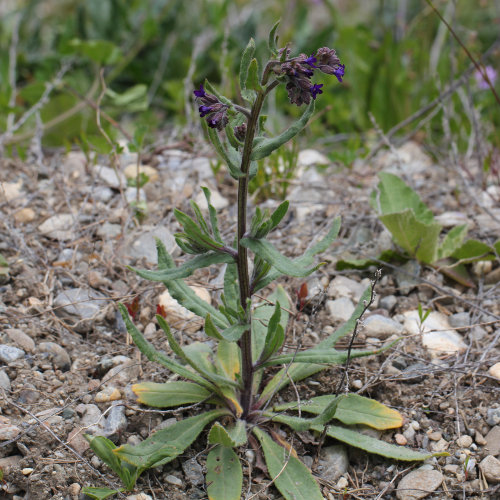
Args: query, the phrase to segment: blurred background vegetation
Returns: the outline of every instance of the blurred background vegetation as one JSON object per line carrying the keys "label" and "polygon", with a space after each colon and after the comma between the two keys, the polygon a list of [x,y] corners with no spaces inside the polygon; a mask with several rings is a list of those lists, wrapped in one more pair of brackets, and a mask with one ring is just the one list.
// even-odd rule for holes
{"label": "blurred background vegetation", "polygon": [[[106,145],[96,125],[95,103],[132,134],[147,124],[146,142],[152,143],[162,137],[186,138],[200,131],[191,91],[207,78],[229,97],[237,96],[235,84],[240,55],[250,36],[257,40],[259,58],[265,60],[267,33],[277,19],[281,19],[280,41],[293,43],[292,54],[310,54],[323,45],[335,48],[347,68],[343,85],[326,78],[324,92],[317,101],[318,112],[304,140],[312,142],[338,162],[348,165],[356,158],[367,154],[380,137],[380,130],[386,132],[439,97],[453,81],[462,77],[462,84],[447,102],[448,127],[443,127],[443,108],[439,103],[398,131],[398,137],[412,137],[437,151],[450,147],[450,135],[461,153],[471,149],[471,136],[479,134],[494,149],[499,146],[500,109],[491,92],[480,87],[470,61],[425,0],[0,0],[0,136],[6,154],[23,156],[31,137],[37,132],[46,147],[79,145],[105,151]],[[500,0],[438,0],[434,2],[469,50],[484,63],[500,72]],[[277,130],[300,110],[287,103],[285,90],[281,88],[269,102],[269,130]],[[110,135],[120,138],[119,130],[103,119],[103,126]],[[104,67],[105,93],[98,73]]]}

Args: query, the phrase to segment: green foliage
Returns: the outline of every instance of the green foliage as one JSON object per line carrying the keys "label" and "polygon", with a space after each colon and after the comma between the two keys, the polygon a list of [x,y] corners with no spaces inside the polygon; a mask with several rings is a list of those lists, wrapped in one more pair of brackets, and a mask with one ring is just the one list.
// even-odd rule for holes
{"label": "green foliage", "polygon": [[207,474],[206,476],[209,499],[214,500],[240,500],[243,478],[242,467],[239,458],[232,448],[221,445],[217,445],[214,449],[209,452],[206,465],[207,469]]}

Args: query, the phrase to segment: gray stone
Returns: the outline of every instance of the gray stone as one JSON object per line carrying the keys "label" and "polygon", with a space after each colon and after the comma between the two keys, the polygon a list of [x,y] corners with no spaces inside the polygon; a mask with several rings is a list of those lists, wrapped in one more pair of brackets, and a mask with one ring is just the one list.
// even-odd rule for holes
{"label": "gray stone", "polygon": [[127,427],[128,423],[125,414],[125,406],[123,406],[123,401],[115,401],[108,412],[104,426],[103,435],[107,437],[110,437],[124,431]]}
{"label": "gray stone", "polygon": [[39,352],[48,353],[51,360],[55,367],[63,371],[68,371],[71,366],[71,359],[69,355],[65,349],[59,345],[53,342],[42,342],[38,347]]}
{"label": "gray stone", "polygon": [[125,386],[137,378],[140,374],[140,366],[138,362],[133,360],[129,360],[114,367],[108,371],[102,380],[104,384],[109,385],[120,387],[124,387]]}
{"label": "gray stone", "polygon": [[363,325],[363,331],[367,337],[373,337],[383,339],[390,337],[392,335],[401,335],[403,331],[403,326],[399,323],[382,315],[374,314],[364,318]]}
{"label": "gray stone", "polygon": [[347,321],[355,310],[355,307],[353,303],[350,299],[346,297],[342,297],[334,300],[330,300],[326,302],[326,307],[331,318],[335,321]]}
{"label": "gray stone", "polygon": [[115,169],[108,167],[100,165],[96,165],[95,168],[97,174],[102,181],[108,186],[115,189],[119,189],[121,186],[126,187],[126,180],[124,175],[120,172],[115,171]]}
{"label": "gray stone", "polygon": [[97,235],[104,239],[110,239],[115,238],[122,233],[122,227],[118,224],[114,224],[107,222],[99,226],[97,230]]}
{"label": "gray stone", "polygon": [[318,466],[317,471],[320,477],[324,480],[333,483],[348,470],[349,462],[347,452],[344,446],[340,445],[335,445],[333,446],[329,446],[322,449]]}
{"label": "gray stone", "polygon": [[[136,202],[137,198],[137,188],[135,187],[128,187],[125,191],[125,197],[128,203],[132,203]],[[143,189],[139,188],[139,201],[146,202],[147,200],[145,192]]]}
{"label": "gray stone", "polygon": [[500,426],[496,425],[491,429],[485,437],[486,445],[486,450],[492,455],[496,456],[500,454]]}
{"label": "gray stone", "polygon": [[0,345],[0,360],[6,364],[22,358],[25,356],[25,351],[16,347],[5,345]]}
{"label": "gray stone", "polygon": [[21,431],[21,429],[15,425],[12,424],[8,422],[0,422],[0,442],[5,441],[9,441],[15,438]]}
{"label": "gray stone", "polygon": [[330,283],[328,289],[328,296],[334,298],[338,298],[347,297],[355,301],[359,301],[366,287],[363,284],[351,279],[344,276],[336,276]]}
{"label": "gray stone", "polygon": [[[211,194],[211,203],[216,210],[221,210],[225,208],[229,205],[229,201],[219,193],[216,189],[210,188]],[[208,210],[208,205],[204,194],[205,193],[201,192],[196,196],[195,201],[199,206],[201,210]]]}
{"label": "gray stone", "polygon": [[71,214],[57,214],[48,219],[38,227],[39,232],[47,237],[61,241],[70,240],[75,239],[75,233],[73,229],[75,224],[75,217]]}
{"label": "gray stone", "polygon": [[126,497],[126,500],[153,500],[153,498],[151,496],[144,493],[140,493],[138,494],[130,495]]}
{"label": "gray stone", "polygon": [[464,213],[460,212],[452,211],[448,211],[438,215],[434,219],[441,224],[445,228],[451,228],[459,225],[468,224],[470,229],[471,225],[472,226],[471,222]]}
{"label": "gray stone", "polygon": [[100,409],[96,405],[92,404],[79,404],[75,409],[78,414],[81,414],[80,421],[81,427],[86,427],[85,432],[98,435],[101,434],[104,426],[104,423]]}
{"label": "gray stone", "polygon": [[455,328],[467,327],[470,323],[470,317],[469,313],[465,312],[461,312],[452,315],[448,317],[448,320],[451,326]]}
{"label": "gray stone", "polygon": [[12,342],[16,344],[25,351],[29,352],[33,352],[35,348],[35,343],[31,337],[19,329],[11,328],[13,329],[7,329],[6,332]]}
{"label": "gray stone", "polygon": [[418,383],[423,381],[428,373],[428,366],[423,363],[418,362],[411,365],[402,371],[400,379],[402,382],[409,383]]}
{"label": "gray stone", "polygon": [[387,311],[391,311],[395,306],[397,303],[397,297],[393,295],[389,295],[384,297],[380,298],[379,303],[380,307],[387,310]]}
{"label": "gray stone", "polygon": [[402,295],[406,295],[414,288],[420,284],[419,278],[420,272],[420,264],[415,260],[411,260],[399,267],[400,271],[395,272],[395,278],[398,286]]}
{"label": "gray stone", "polygon": [[0,388],[5,390],[6,391],[10,391],[11,389],[11,384],[10,379],[6,372],[4,370],[0,370]]}
{"label": "gray stone", "polygon": [[168,252],[172,253],[177,247],[174,237],[166,227],[147,227],[143,233],[139,235],[135,234],[130,237],[127,251],[130,257],[140,259],[145,258],[148,263],[155,264],[157,263],[157,254],[155,238],[159,238],[164,244]]}
{"label": "gray stone", "polygon": [[396,495],[399,500],[418,500],[426,497],[436,490],[442,484],[444,477],[438,470],[427,470],[417,469],[407,474],[399,483],[397,488]]}
{"label": "gray stone", "polygon": [[173,475],[168,475],[165,477],[165,481],[170,484],[181,487],[183,484],[182,480],[179,478]]}
{"label": "gray stone", "polygon": [[204,483],[203,469],[199,463],[195,459],[191,459],[183,462],[182,467],[187,481],[191,483],[194,487],[200,485]]}
{"label": "gray stone", "polygon": [[491,426],[495,426],[500,423],[500,407],[498,408],[489,408],[487,411],[487,416],[486,420],[489,425]]}
{"label": "gray stone", "polygon": [[489,482],[494,483],[500,483],[500,461],[492,455],[488,455],[480,462],[479,466],[485,477]]}
{"label": "gray stone", "polygon": [[91,195],[94,200],[103,202],[105,203],[109,201],[114,195],[113,191],[109,187],[103,186],[96,186],[92,191]]}

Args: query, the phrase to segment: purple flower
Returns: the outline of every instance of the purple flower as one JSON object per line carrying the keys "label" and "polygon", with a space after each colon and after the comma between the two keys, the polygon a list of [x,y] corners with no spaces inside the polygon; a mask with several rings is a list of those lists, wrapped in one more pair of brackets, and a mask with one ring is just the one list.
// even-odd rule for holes
{"label": "purple flower", "polygon": [[214,128],[220,131],[228,124],[229,120],[227,116],[228,105],[224,104],[214,95],[205,92],[202,84],[199,89],[194,91],[196,98],[200,100],[201,104],[198,109],[201,118],[206,117],[206,120],[209,127]]}
{"label": "purple flower", "polygon": [[210,113],[212,111],[212,107],[208,106],[205,106],[203,105],[199,107],[200,117],[203,117]]}
{"label": "purple flower", "polygon": [[[474,77],[478,86],[482,90],[486,90],[490,88],[487,81],[481,73],[477,69],[474,73]],[[486,74],[492,85],[494,85],[497,78],[497,72],[492,66],[488,65],[489,66],[483,67],[483,70]]]}
{"label": "purple flower", "polygon": [[342,82],[342,79],[345,73],[345,65],[341,64],[340,63],[338,67],[336,70],[335,69],[333,74],[336,76],[339,82]]}
{"label": "purple flower", "polygon": [[316,57],[318,62],[317,67],[320,71],[326,74],[335,75],[340,83],[345,72],[345,65],[341,64],[335,50],[327,47],[323,47],[317,50]]}
{"label": "purple flower", "polygon": [[317,62],[317,58],[312,55],[311,56],[304,60],[304,63],[308,65],[313,68],[314,68],[318,67],[313,64]]}
{"label": "purple flower", "polygon": [[200,88],[198,90],[194,90],[194,94],[197,98],[201,98],[205,97],[206,94],[202,84],[200,84]]}
{"label": "purple flower", "polygon": [[323,88],[323,84],[316,84],[312,85],[310,89],[309,88],[312,97],[315,101],[317,95],[320,94],[324,93],[323,92],[321,89],[322,86]]}

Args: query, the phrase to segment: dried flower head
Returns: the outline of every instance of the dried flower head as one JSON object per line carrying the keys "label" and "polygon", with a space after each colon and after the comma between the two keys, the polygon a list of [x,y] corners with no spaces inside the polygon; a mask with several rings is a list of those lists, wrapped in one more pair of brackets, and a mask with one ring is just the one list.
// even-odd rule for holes
{"label": "dried flower head", "polygon": [[194,93],[195,97],[200,100],[201,104],[198,109],[201,117],[206,117],[206,120],[209,127],[214,128],[220,131],[227,125],[229,121],[227,115],[228,105],[224,104],[214,95],[208,93],[204,90],[203,85],[200,85],[199,89],[195,90]]}

